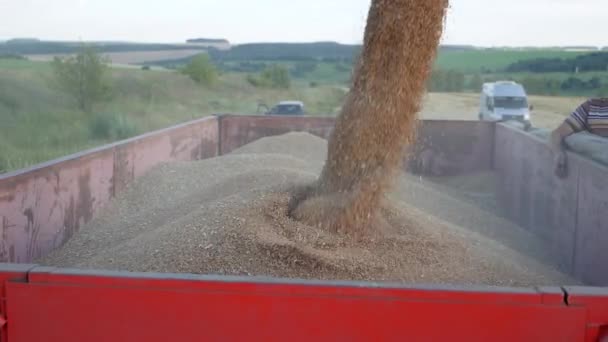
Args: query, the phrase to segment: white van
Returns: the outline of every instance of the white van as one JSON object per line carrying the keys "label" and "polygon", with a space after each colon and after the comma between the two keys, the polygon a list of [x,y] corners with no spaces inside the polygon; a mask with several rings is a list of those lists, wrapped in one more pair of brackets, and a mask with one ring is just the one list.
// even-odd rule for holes
{"label": "white van", "polygon": [[507,121],[512,120],[522,122],[527,129],[531,127],[530,120],[530,112],[532,108],[528,103],[527,95],[523,86],[515,82],[509,81],[501,81],[492,83],[484,83],[480,103],[480,108],[479,119],[483,121]]}

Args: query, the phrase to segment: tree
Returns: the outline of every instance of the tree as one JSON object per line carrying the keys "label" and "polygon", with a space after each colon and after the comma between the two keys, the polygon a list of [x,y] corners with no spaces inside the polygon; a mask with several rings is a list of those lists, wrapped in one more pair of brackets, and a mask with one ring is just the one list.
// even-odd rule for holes
{"label": "tree", "polygon": [[217,81],[218,77],[217,70],[215,66],[211,61],[207,54],[199,54],[192,59],[184,68],[182,71],[182,73],[188,76],[197,83],[205,85],[213,85]]}
{"label": "tree", "polygon": [[74,99],[81,110],[86,112],[90,112],[93,105],[108,96],[110,88],[107,79],[108,61],[94,50],[92,47],[82,46],[78,53],[74,56],[63,58],[55,57],[52,63],[52,67],[56,83],[60,90],[64,92]]}
{"label": "tree", "polygon": [[299,78],[306,76],[306,74],[312,73],[313,72],[317,69],[318,65],[316,61],[302,61],[296,63],[291,71],[291,72],[294,77]]}
{"label": "tree", "polygon": [[382,225],[382,221],[378,216],[383,198],[391,186],[393,176],[399,171],[405,149],[413,137],[427,79],[434,61],[442,31],[445,12],[448,5],[448,0],[372,0],[364,37],[364,46],[354,74],[352,85],[328,143],[328,156],[320,177],[315,184],[296,192],[291,201],[289,211],[291,216],[310,225],[341,232],[358,232]]}
{"label": "tree", "polygon": [[253,75],[247,75],[247,82],[256,87],[277,88],[275,89],[286,88],[284,89],[290,88],[291,82],[288,69],[278,64],[275,64],[268,67],[257,77]]}
{"label": "tree", "polygon": [[482,89],[483,85],[483,80],[480,74],[474,74],[469,81],[468,85],[468,89],[476,91],[480,91]]}
{"label": "tree", "polygon": [[278,64],[274,64],[266,69],[262,72],[261,77],[271,88],[290,88],[291,82],[288,69]]}

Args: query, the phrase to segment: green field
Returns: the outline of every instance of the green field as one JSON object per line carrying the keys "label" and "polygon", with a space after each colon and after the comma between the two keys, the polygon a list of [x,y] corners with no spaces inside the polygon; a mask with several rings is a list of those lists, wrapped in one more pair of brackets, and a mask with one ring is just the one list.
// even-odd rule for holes
{"label": "green field", "polygon": [[[290,90],[280,90],[255,88],[247,83],[244,74],[224,74],[216,85],[209,87],[200,86],[185,76],[171,71],[146,71],[135,69],[111,69],[112,96],[106,101],[95,107],[93,113],[81,113],[72,101],[53,87],[52,71],[48,63],[9,60],[0,60],[0,171],[13,170],[126,137],[216,113],[256,113],[258,102],[264,102],[271,105],[278,101],[288,99],[299,99],[306,103],[308,112],[322,115],[333,114],[340,105],[345,91],[341,88],[328,86],[308,87],[308,83],[295,81]],[[109,123],[117,126],[122,135],[99,139],[91,132],[100,117],[117,118]]]}
{"label": "green field", "polygon": [[[572,73],[564,72],[538,73],[526,72],[508,73],[504,70],[514,63],[524,60],[555,58],[570,59],[586,53],[582,52],[571,52],[555,49],[539,50],[511,50],[489,49],[463,50],[451,50],[441,49],[434,68],[439,73],[457,73],[456,77],[461,79],[460,84],[453,86],[431,90],[447,92],[480,91],[482,82],[490,82],[500,80],[514,80],[522,83],[529,88],[529,93],[540,95],[595,96],[608,94],[608,71]],[[258,71],[269,65],[279,64],[289,69],[293,78],[318,84],[337,84],[348,85],[351,74],[352,65],[345,61],[307,60],[291,60],[287,59],[269,60],[260,59],[254,60],[231,60],[222,62],[222,66],[228,71],[238,71],[241,64],[257,67]],[[570,78],[575,78],[584,82],[589,82],[594,78],[598,78],[602,86],[585,87],[580,85],[573,87],[561,85]],[[315,68],[304,73],[298,72],[299,67],[313,64]],[[454,80],[440,79],[432,84],[445,84]],[[478,82],[473,82],[473,78],[478,78]]]}
{"label": "green field", "polygon": [[436,68],[442,69],[457,70],[466,73],[480,73],[485,70],[486,73],[493,72],[498,72],[511,64],[520,60],[542,58],[572,58],[581,54],[581,52],[571,52],[559,50],[503,50],[493,49],[483,50],[458,51],[441,51],[438,55],[436,63]]}
{"label": "green field", "polygon": [[[50,63],[0,58],[0,172],[13,170],[120,139],[215,113],[255,113],[260,102],[271,105],[280,100],[302,100],[306,105],[308,112],[317,115],[333,115],[341,105],[351,74],[351,66],[347,61],[311,60],[315,67],[305,72],[293,72],[311,61],[303,60],[232,60],[222,63],[229,68],[223,71],[217,84],[207,87],[198,85],[185,76],[173,70],[159,69],[146,70],[122,68],[111,68],[111,95],[90,113],[82,113],[71,99],[56,88]],[[555,50],[484,50],[450,51],[442,50],[438,57],[436,69],[453,71],[461,74],[462,84],[449,92],[479,92],[479,82],[507,79],[530,83],[530,94],[592,96],[608,94],[608,72],[582,73],[522,73],[508,74],[503,71],[506,66],[523,59],[560,57],[569,59],[581,53]],[[263,65],[281,64],[291,70],[291,88],[281,90],[255,87],[247,82],[247,77],[260,71],[242,72],[229,71],[243,63],[259,63]],[[586,83],[597,77],[604,88],[591,90],[579,89],[574,91],[560,88],[571,77]],[[111,134],[98,134],[104,130],[112,130]],[[547,84],[554,88],[544,90]]]}

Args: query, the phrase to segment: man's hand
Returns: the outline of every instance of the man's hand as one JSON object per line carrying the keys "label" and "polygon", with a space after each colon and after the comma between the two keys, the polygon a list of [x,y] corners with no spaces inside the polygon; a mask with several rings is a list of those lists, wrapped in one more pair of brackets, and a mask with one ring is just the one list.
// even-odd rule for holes
{"label": "man's hand", "polygon": [[568,175],[568,170],[567,155],[565,151],[560,151],[562,152],[557,153],[555,157],[555,174],[560,178],[566,178]]}

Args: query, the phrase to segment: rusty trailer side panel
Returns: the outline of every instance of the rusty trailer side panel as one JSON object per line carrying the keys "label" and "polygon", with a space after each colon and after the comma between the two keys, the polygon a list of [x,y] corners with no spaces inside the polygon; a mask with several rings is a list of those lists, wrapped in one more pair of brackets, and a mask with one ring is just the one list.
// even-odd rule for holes
{"label": "rusty trailer side panel", "polygon": [[8,342],[53,341],[199,341],[213,340],[318,341],[431,341],[454,340],[479,341],[599,341],[602,325],[608,323],[607,311],[602,306],[608,297],[608,290],[585,296],[577,294],[572,305],[564,301],[564,291],[559,288],[518,289],[429,287],[415,288],[369,283],[321,282],[185,275],[89,272],[38,267],[29,270],[26,281],[6,281]]}
{"label": "rusty trailer side panel", "polygon": [[216,156],[218,152],[218,130],[217,119],[213,117],[199,120],[143,135],[121,142],[86,151],[26,169],[0,176],[0,218],[2,238],[0,242],[0,262],[28,263],[43,256],[64,243],[85,223],[91,220],[97,211],[109,202],[112,197],[126,186],[134,179],[160,163],[176,160],[189,160],[206,158]]}
{"label": "rusty trailer side panel", "polygon": [[[333,129],[334,119],[325,117],[289,117],[224,115],[194,121],[66,157],[26,169],[0,176],[0,218],[2,238],[0,242],[0,262],[31,262],[47,254],[67,241],[84,224],[90,221],[100,209],[134,180],[158,164],[178,160],[197,160],[228,153],[236,148],[263,137],[282,134],[292,131],[305,131],[327,139]],[[442,150],[448,150],[457,156],[459,170],[469,170],[475,168],[490,168],[492,159],[490,146],[494,127],[486,123],[452,123],[445,121],[432,121],[424,124],[420,136],[424,138],[425,143]],[[452,144],[448,137],[459,137],[460,144]]]}

